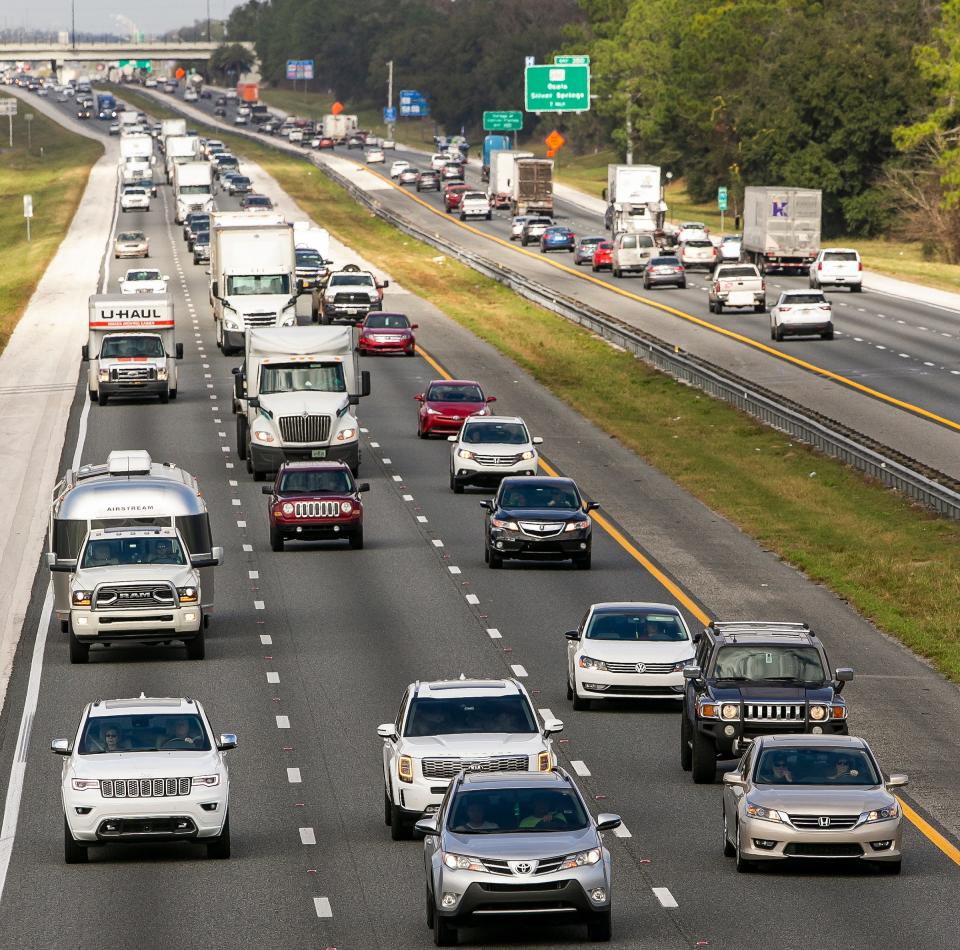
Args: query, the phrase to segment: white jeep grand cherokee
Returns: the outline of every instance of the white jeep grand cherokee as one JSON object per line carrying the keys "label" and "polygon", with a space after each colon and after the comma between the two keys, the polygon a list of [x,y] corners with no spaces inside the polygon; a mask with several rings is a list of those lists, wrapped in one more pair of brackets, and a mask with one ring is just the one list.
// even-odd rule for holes
{"label": "white jeep grand cherokee", "polygon": [[411,837],[416,820],[437,810],[451,780],[461,772],[550,772],[556,765],[551,736],[564,728],[561,720],[549,719],[540,724],[527,692],[516,679],[473,680],[461,679],[414,683],[407,687],[395,722],[379,725],[377,734],[383,739],[384,819],[395,841]]}
{"label": "white jeep grand cherokee", "polygon": [[237,736],[224,733],[215,738],[200,703],[186,698],[149,698],[142,695],[136,699],[99,700],[85,707],[75,739],[54,739],[50,750],[65,757],[62,770],[61,790],[64,815],[65,863],[85,863],[88,847],[113,843],[190,840],[205,844],[208,857],[221,859],[230,857],[229,798],[229,774],[223,753],[237,746]]}

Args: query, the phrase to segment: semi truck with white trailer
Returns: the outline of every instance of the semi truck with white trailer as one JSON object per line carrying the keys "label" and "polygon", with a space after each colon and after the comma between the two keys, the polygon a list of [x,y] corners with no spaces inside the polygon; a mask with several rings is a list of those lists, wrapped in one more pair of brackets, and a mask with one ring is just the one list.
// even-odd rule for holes
{"label": "semi truck with white trailer", "polygon": [[186,135],[187,129],[186,118],[168,118],[161,120],[159,139],[161,147],[165,147],[165,143],[168,138],[175,136],[182,136]]}
{"label": "semi truck with white trailer", "polygon": [[173,169],[173,187],[175,206],[175,220],[177,224],[182,224],[189,213],[196,212],[212,212],[215,206],[212,192],[213,186],[213,169],[209,162],[200,160],[174,164]]}
{"label": "semi truck with white trailer", "polygon": [[119,143],[120,151],[120,158],[118,170],[121,185],[134,184],[139,184],[147,180],[152,181],[155,160],[152,136],[145,134],[135,134],[123,137]]}
{"label": "semi truck with white trailer", "polygon": [[821,232],[822,192],[818,189],[780,187],[750,186],[745,189],[744,199],[742,252],[745,259],[757,266],[761,274],[776,271],[806,274],[819,253]]}
{"label": "semi truck with white trailer", "polygon": [[200,139],[196,136],[179,135],[168,137],[164,143],[166,178],[168,184],[172,184],[174,165],[197,161],[201,159],[200,146]]}
{"label": "semi truck with white trailer", "polygon": [[499,209],[511,207],[512,183],[515,173],[515,164],[518,160],[535,158],[533,153],[527,151],[493,150],[490,154],[491,161],[488,182],[488,188],[487,192],[492,206]]}
{"label": "semi truck with white trailer", "polygon": [[660,167],[651,165],[624,165],[610,164],[608,168],[608,181],[605,197],[608,202],[604,222],[612,237],[621,232],[653,234],[662,229],[667,207],[662,198]]}
{"label": "semi truck with white trailer", "polygon": [[337,115],[331,114],[324,115],[322,119],[322,136],[333,138],[334,142],[344,140],[360,126],[357,115],[341,113]]}

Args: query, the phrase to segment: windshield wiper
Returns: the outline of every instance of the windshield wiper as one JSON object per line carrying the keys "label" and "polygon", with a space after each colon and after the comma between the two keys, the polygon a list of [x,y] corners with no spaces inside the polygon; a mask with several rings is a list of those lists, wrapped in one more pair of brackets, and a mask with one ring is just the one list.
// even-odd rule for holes
{"label": "windshield wiper", "polygon": [[802,680],[796,677],[788,676],[782,676],[780,677],[767,677],[763,678],[763,682],[773,682],[788,683],[803,686],[816,686],[823,685],[824,680],[816,681],[810,681]]}
{"label": "windshield wiper", "polygon": [[750,677],[737,675],[715,675],[714,678],[719,681],[734,682],[751,682],[754,680]]}

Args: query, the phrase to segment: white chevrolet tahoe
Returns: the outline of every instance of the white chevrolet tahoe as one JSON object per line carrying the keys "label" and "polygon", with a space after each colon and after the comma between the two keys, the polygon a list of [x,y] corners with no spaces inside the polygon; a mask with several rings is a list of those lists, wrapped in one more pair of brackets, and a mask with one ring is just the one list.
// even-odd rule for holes
{"label": "white chevrolet tahoe", "polygon": [[530,699],[522,685],[516,680],[469,680],[463,679],[414,683],[407,687],[395,722],[379,725],[377,734],[383,739],[384,819],[394,840],[410,838],[417,819],[436,812],[451,780],[460,772],[550,772],[556,763],[551,736],[564,728],[561,720],[549,719],[540,724]]}
{"label": "white chevrolet tahoe", "polygon": [[450,488],[455,493],[462,493],[466,484],[497,486],[503,477],[517,475],[536,475],[539,461],[538,447],[544,440],[539,437],[531,437],[523,420],[519,417],[490,416],[482,418],[471,417],[466,420],[458,435],[448,436],[451,445],[450,468]]}
{"label": "white chevrolet tahoe", "polygon": [[848,286],[852,292],[860,292],[862,288],[862,262],[858,251],[850,248],[823,248],[809,269],[809,285],[811,289],[818,289],[829,286]]}
{"label": "white chevrolet tahoe", "polygon": [[229,771],[223,754],[237,746],[237,735],[226,733],[215,737],[201,704],[191,699],[146,697],[142,693],[138,699],[98,700],[85,707],[74,741],[64,738],[51,741],[51,751],[64,757],[61,779],[66,863],[85,863],[89,847],[114,843],[193,840],[206,845],[208,857],[222,859],[230,857],[229,796]]}

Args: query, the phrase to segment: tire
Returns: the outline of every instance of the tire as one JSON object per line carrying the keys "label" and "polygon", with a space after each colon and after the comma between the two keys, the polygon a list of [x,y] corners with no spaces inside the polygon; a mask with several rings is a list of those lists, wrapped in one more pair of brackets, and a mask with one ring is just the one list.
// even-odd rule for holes
{"label": "tire", "polygon": [[830,330],[824,331],[821,335],[821,339],[826,340],[834,340],[834,332],[832,328]]}
{"label": "tire", "polygon": [[597,273],[599,269],[596,265],[591,265],[591,268],[594,273]]}
{"label": "tire", "polygon": [[766,313],[766,306],[763,304],[757,304],[754,308],[754,313]]}
{"label": "tire", "polygon": [[66,864],[75,864],[86,863],[88,860],[88,851],[86,847],[76,842],[71,833],[65,816],[64,819],[64,858]]}
{"label": "tire", "polygon": [[247,421],[244,415],[238,413],[236,423],[237,454],[240,460],[247,460],[248,456],[248,441],[249,437]]}
{"label": "tire", "polygon": [[705,736],[698,730],[694,728],[692,738],[692,776],[695,784],[712,784],[716,777],[716,750],[714,742]]}
{"label": "tire", "polygon": [[715,305],[714,312],[719,315],[724,313],[724,305],[718,301]]}
{"label": "tire", "polygon": [[362,526],[353,532],[349,537],[349,544],[351,549],[356,550],[362,550],[364,546],[364,538],[363,529]]}
{"label": "tire", "polygon": [[771,326],[770,335],[772,340],[776,340],[776,336],[775,329]]}
{"label": "tire", "polygon": [[577,693],[575,687],[572,690],[572,698],[571,696],[572,708],[576,711],[590,711],[592,703],[590,699],[581,698]]}
{"label": "tire", "polygon": [[92,403],[97,401],[97,391],[92,389],[88,391],[89,393],[89,399]]}
{"label": "tire", "polygon": [[277,528],[271,526],[270,531],[270,546],[272,551],[276,552],[280,552],[284,551],[284,538]]}
{"label": "tire", "polygon": [[592,556],[592,552],[589,552],[584,555],[578,556],[572,560],[576,569],[585,571],[591,569]]}
{"label": "tire", "polygon": [[488,554],[488,560],[487,562],[490,569],[502,569],[503,565],[503,557],[488,548],[487,550]]}
{"label": "tire", "polygon": [[622,271],[618,268],[611,267],[612,275],[613,277],[618,279],[622,277]]}
{"label": "tire", "polygon": [[735,865],[738,873],[752,873],[756,868],[756,863],[741,856],[740,841],[740,827],[738,821],[737,825],[736,838],[737,843],[735,847]]}
{"label": "tire", "polygon": [[82,642],[75,636],[71,626],[69,633],[69,654],[71,664],[89,663],[89,657],[90,645]]}
{"label": "tire", "polygon": [[723,855],[726,857],[733,857],[736,853],[736,847],[730,842],[728,834],[727,817],[726,811],[724,807],[722,816],[723,838]]}
{"label": "tire", "polygon": [[197,660],[203,660],[205,657],[205,638],[203,624],[195,637],[185,642],[187,657],[190,661]]}
{"label": "tire", "polygon": [[774,327],[773,332],[773,339],[779,342],[782,342],[784,338],[782,328],[778,327]]}
{"label": "tire", "polygon": [[690,745],[691,740],[690,736],[691,730],[689,719],[686,713],[685,704],[681,712],[680,745],[680,763],[682,770],[687,772],[691,771],[692,765],[692,751]]}
{"label": "tire", "polygon": [[593,942],[609,942],[612,937],[612,913],[610,907],[605,911],[594,914],[587,924],[587,935],[589,940]]}
{"label": "tire", "polygon": [[412,839],[412,826],[402,812],[400,808],[395,805],[391,804],[390,808],[391,812],[391,819],[390,823],[391,835],[391,839],[395,841],[408,840]]}
{"label": "tire", "polygon": [[492,219],[492,213],[488,212],[485,217],[486,221],[491,221]]}
{"label": "tire", "polygon": [[109,398],[104,392],[98,390],[97,397],[97,402],[99,406],[106,406]]}
{"label": "tire", "polygon": [[169,390],[169,398],[172,400],[176,400],[178,395],[178,389],[175,387]]}
{"label": "tire", "polygon": [[678,289],[685,290],[687,287],[686,281],[683,281],[677,285]]}
{"label": "tire", "polygon": [[[862,293],[862,284],[857,284],[855,285],[850,285],[851,293]],[[889,864],[890,865],[896,863],[898,868],[897,872],[891,872],[894,873],[899,873],[899,862],[884,862],[885,866]]]}
{"label": "tire", "polygon": [[436,917],[434,900],[430,892],[429,888],[425,886],[425,912],[427,927],[432,930],[435,925],[435,921]]}
{"label": "tire", "polygon": [[434,936],[434,945],[439,946],[450,946],[457,945],[458,941],[458,933],[456,927],[446,919],[440,916],[435,917],[433,934]]}
{"label": "tire", "polygon": [[649,291],[650,289],[651,291],[651,285],[648,280],[644,279],[643,284],[644,289]]}
{"label": "tire", "polygon": [[572,700],[574,696],[574,692],[573,688],[570,683],[569,676],[566,682],[566,697],[568,701]]}
{"label": "tire", "polygon": [[159,394],[159,403],[165,405],[169,403],[170,396],[169,389],[164,391]]}
{"label": "tire", "polygon": [[465,486],[462,482],[456,479],[456,477],[451,474],[450,479],[450,486],[454,494],[463,494]]}
{"label": "tire", "polygon": [[389,827],[391,823],[391,802],[386,787],[384,789],[384,824]]}
{"label": "tire", "polygon": [[220,860],[229,859],[231,852],[231,846],[229,820],[229,813],[224,823],[223,829],[220,835],[206,842],[207,855],[208,859]]}

